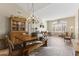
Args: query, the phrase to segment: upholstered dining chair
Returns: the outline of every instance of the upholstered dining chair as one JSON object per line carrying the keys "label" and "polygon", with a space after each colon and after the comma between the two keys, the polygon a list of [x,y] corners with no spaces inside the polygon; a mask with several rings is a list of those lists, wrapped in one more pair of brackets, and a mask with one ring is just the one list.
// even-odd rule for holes
{"label": "upholstered dining chair", "polygon": [[71,42],[72,37],[70,32],[66,32],[64,36],[64,40],[69,40]]}

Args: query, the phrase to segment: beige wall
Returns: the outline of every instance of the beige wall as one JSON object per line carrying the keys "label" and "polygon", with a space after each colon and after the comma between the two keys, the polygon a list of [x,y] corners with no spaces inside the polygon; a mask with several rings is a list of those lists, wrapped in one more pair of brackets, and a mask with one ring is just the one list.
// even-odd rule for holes
{"label": "beige wall", "polygon": [[[67,20],[67,31],[70,32],[75,32],[75,17],[70,17],[66,18],[63,20]],[[72,29],[71,31],[71,27],[73,27]]]}
{"label": "beige wall", "polygon": [[50,32],[52,32],[53,28],[52,27],[52,21],[47,21],[47,30]]}
{"label": "beige wall", "polygon": [[[71,32],[75,32],[75,17],[73,15],[72,17],[68,17],[59,19],[56,20],[65,20],[67,23],[67,31],[69,32],[72,31]],[[52,32],[52,22],[54,21],[48,21],[47,24],[47,30],[51,32]],[[71,29],[70,27],[73,27],[72,30]]]}

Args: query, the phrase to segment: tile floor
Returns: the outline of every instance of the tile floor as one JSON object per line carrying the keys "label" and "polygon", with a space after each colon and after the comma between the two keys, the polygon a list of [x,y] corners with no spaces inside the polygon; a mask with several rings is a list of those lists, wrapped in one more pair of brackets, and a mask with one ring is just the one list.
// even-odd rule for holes
{"label": "tile floor", "polygon": [[68,41],[64,41],[64,39],[59,37],[48,37],[48,46],[46,47],[42,47],[37,50],[36,50],[29,56],[75,56],[75,51],[73,47],[72,43],[71,43]]}

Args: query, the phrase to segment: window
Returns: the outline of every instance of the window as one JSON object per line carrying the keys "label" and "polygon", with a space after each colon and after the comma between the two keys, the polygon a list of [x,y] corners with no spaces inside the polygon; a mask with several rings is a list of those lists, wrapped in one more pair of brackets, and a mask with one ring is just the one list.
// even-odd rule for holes
{"label": "window", "polygon": [[60,20],[62,21],[53,21],[52,24],[52,28],[53,32],[66,32],[67,31],[66,27],[67,29],[67,23],[68,22],[64,21]]}

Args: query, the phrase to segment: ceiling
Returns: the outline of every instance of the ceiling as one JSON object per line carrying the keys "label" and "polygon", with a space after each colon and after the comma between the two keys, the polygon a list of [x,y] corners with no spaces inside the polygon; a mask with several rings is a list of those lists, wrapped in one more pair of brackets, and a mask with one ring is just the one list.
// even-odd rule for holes
{"label": "ceiling", "polygon": [[33,9],[32,8],[34,7],[34,12],[38,11],[39,10],[48,6],[49,5],[51,4],[49,3],[35,3],[33,4],[34,6],[32,7],[32,3],[17,3],[19,4],[15,4],[17,5],[25,11],[27,12],[31,12],[31,14]]}
{"label": "ceiling", "polygon": [[[75,13],[79,7],[79,4],[77,3],[34,3],[34,7],[35,15],[41,19],[46,20],[53,20],[59,18],[65,17],[74,16],[75,14]],[[20,3],[18,4],[17,4],[20,8],[27,12],[29,12],[30,15],[32,12],[32,4],[30,3]]]}

